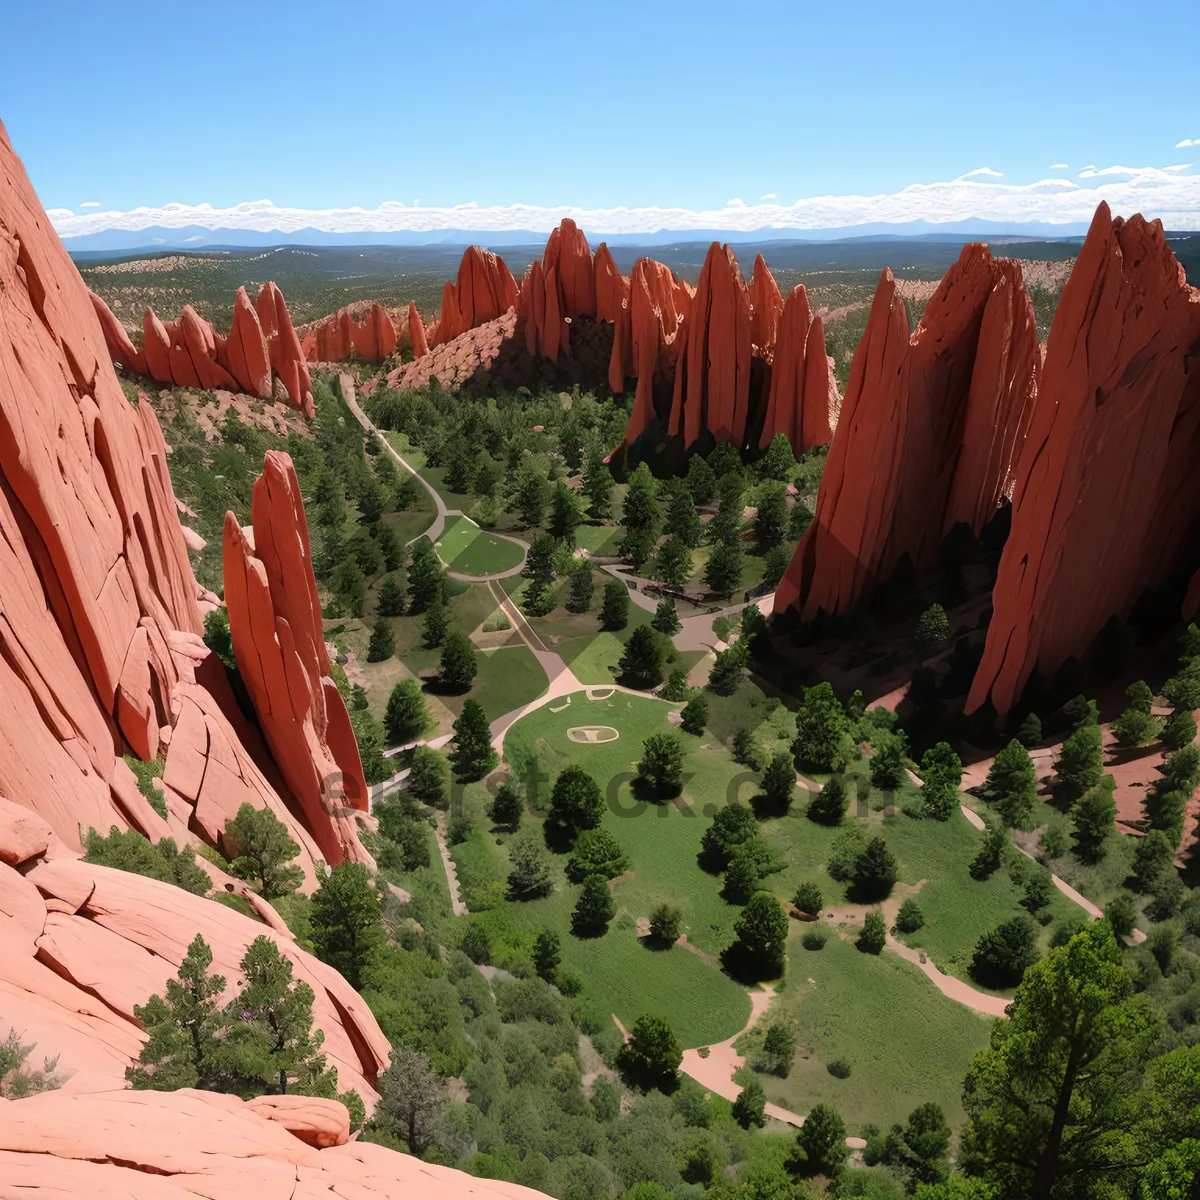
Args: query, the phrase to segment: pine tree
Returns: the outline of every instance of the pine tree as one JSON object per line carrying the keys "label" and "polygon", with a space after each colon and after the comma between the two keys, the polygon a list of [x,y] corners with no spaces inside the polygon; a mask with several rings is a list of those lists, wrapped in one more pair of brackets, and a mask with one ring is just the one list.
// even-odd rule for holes
{"label": "pine tree", "polygon": [[686,484],[680,480],[672,480],[669,486],[669,498],[668,511],[664,528],[666,533],[678,538],[689,550],[699,546],[703,538],[704,529],[696,509],[696,503]]}
{"label": "pine tree", "polygon": [[427,746],[417,746],[412,753],[407,790],[413,797],[435,807],[443,807],[446,799],[447,773],[447,762],[441,753]]}
{"label": "pine tree", "polygon": [[675,702],[685,701],[689,698],[691,690],[687,681],[687,672],[681,669],[675,669],[669,675],[667,681],[658,692],[660,698]]}
{"label": "pine tree", "polygon": [[549,983],[554,983],[561,960],[560,940],[557,934],[550,930],[544,928],[538,935],[535,941],[532,955],[535,969],[539,977]]}
{"label": "pine tree", "polygon": [[568,596],[565,607],[572,613],[583,613],[588,611],[592,602],[594,591],[594,582],[591,564],[585,559],[579,559],[570,574]]}
{"label": "pine tree", "polygon": [[222,838],[227,854],[232,855],[231,873],[239,878],[258,882],[263,899],[274,899],[291,893],[303,882],[304,874],[299,866],[288,864],[299,855],[300,847],[289,835],[286,825],[268,808],[256,809],[248,803],[243,803],[234,818],[227,821]]}
{"label": "pine tree", "polygon": [[226,1018],[219,1004],[226,982],[223,976],[209,974],[213,956],[210,947],[198,933],[191,943],[175,978],[167,981],[165,996],[152,995],[144,1006],[134,1006],[134,1015],[148,1037],[139,1054],[138,1065],[126,1068],[126,1079],[134,1089],[175,1090],[182,1088],[214,1089],[221,1081],[217,1033],[226,1026]]}
{"label": "pine tree", "polygon": [[549,531],[568,546],[574,546],[577,528],[585,519],[585,502],[582,496],[571,488],[565,481],[559,480],[553,486],[551,493]]}
{"label": "pine tree", "polygon": [[682,630],[682,625],[677,614],[675,600],[669,596],[663,598],[659,603],[651,622],[651,627],[668,636],[672,636]]}
{"label": "pine tree", "polygon": [[762,1128],[765,1124],[765,1115],[766,1095],[758,1076],[753,1074],[734,1101],[731,1114],[742,1128],[748,1130],[753,1127]]}
{"label": "pine tree", "polygon": [[863,927],[856,941],[856,948],[865,953],[880,954],[886,944],[886,924],[881,912],[877,909],[871,909],[865,914]]}
{"label": "pine tree", "polygon": [[780,974],[783,968],[789,920],[777,899],[767,892],[758,892],[749,899],[734,927],[735,941],[730,950],[744,974],[765,978],[771,978]]}
{"label": "pine tree", "polygon": [[627,624],[629,607],[628,590],[625,584],[616,579],[610,579],[605,586],[600,617],[603,629],[613,631],[623,629]]}
{"label": "pine tree", "polygon": [[476,700],[468,699],[464,703],[461,713],[454,723],[453,749],[449,756],[457,775],[464,780],[476,780],[481,778],[496,764],[497,756],[491,746],[489,725],[482,706]]}
{"label": "pine tree", "polygon": [[510,780],[506,780],[497,790],[490,809],[490,817],[496,825],[512,830],[516,830],[524,813],[524,800],[516,787]]}
{"label": "pine tree", "polygon": [[349,615],[357,617],[362,614],[366,588],[366,580],[361,567],[352,555],[343,559],[333,570],[330,577],[330,587]]}
{"label": "pine tree", "polygon": [[754,535],[757,551],[760,555],[764,555],[782,543],[788,524],[788,513],[785,490],[781,483],[763,484],[760,493],[754,525]]}
{"label": "pine tree", "polygon": [[381,523],[375,527],[374,534],[375,540],[380,550],[383,560],[384,569],[390,572],[398,570],[403,564],[405,557],[405,552],[391,524]]}
{"label": "pine tree", "polygon": [[791,554],[786,546],[780,545],[770,549],[764,557],[764,567],[763,584],[773,590],[783,578],[791,561]]}
{"label": "pine tree", "polygon": [[539,898],[548,894],[552,890],[553,881],[548,860],[537,836],[527,829],[514,838],[509,845],[509,852],[511,868],[508,878],[508,893],[510,899],[523,901]]}
{"label": "pine tree", "polygon": [[1016,732],[1016,740],[1027,749],[1032,749],[1040,745],[1043,739],[1042,727],[1040,719],[1036,713],[1029,713]]}
{"label": "pine tree", "polygon": [[708,719],[709,706],[707,697],[702,690],[698,691],[690,698],[681,711],[681,726],[686,732],[696,735],[702,734]]}
{"label": "pine tree", "polygon": [[1134,747],[1144,745],[1161,733],[1166,723],[1164,719],[1152,715],[1153,692],[1144,681],[1138,681],[1128,687],[1125,694],[1130,703],[1114,724],[1113,731],[1119,746]]}
{"label": "pine tree", "polygon": [[530,463],[523,463],[517,473],[514,506],[527,528],[534,528],[541,525],[545,512],[547,496],[547,481]]}
{"label": "pine tree", "polygon": [[376,602],[376,610],[379,615],[385,617],[390,617],[404,615],[405,603],[403,584],[403,577],[394,573],[385,576],[380,585]]}
{"label": "pine tree", "polygon": [[578,936],[593,936],[605,932],[615,912],[615,905],[608,887],[608,881],[603,875],[593,874],[584,879],[581,893],[572,915],[572,931]]}
{"label": "pine tree", "polygon": [[1114,828],[1115,814],[1115,804],[1113,796],[1115,785],[1114,777],[1105,775],[1100,782],[1088,790],[1075,807],[1072,813],[1074,828],[1073,837],[1076,855],[1085,862],[1095,863],[1105,856],[1104,843]]}
{"label": "pine tree", "polygon": [[765,479],[775,480],[785,484],[791,482],[796,474],[798,466],[793,454],[790,442],[784,433],[775,433],[764,456],[756,464],[759,475]]}
{"label": "pine tree", "polygon": [[627,530],[620,543],[620,553],[633,572],[640,572],[653,555],[657,537],[653,530],[648,528],[636,527]]}
{"label": "pine tree", "polygon": [[705,584],[713,591],[721,595],[730,595],[740,584],[744,567],[742,551],[736,540],[719,541],[712,547],[705,572]]}
{"label": "pine tree", "polygon": [[881,900],[888,896],[898,876],[898,865],[882,837],[874,837],[867,844],[859,856],[855,865],[853,878],[855,890],[868,900]]}
{"label": "pine tree", "polygon": [[429,604],[425,609],[423,627],[423,641],[426,648],[435,648],[442,645],[447,632],[449,623],[447,607],[444,602],[436,601]]}
{"label": "pine tree", "polygon": [[718,510],[709,523],[706,532],[708,540],[713,545],[722,543],[735,544],[739,542],[742,530],[744,509],[743,494],[743,478],[740,473],[730,473],[721,479],[718,485],[719,503]]}
{"label": "pine tree", "polygon": [[386,619],[380,619],[375,622],[369,642],[367,656],[368,662],[375,662],[384,661],[393,656],[395,648],[394,634],[390,622]]}
{"label": "pine tree", "polygon": [[587,460],[582,482],[582,490],[589,500],[591,516],[597,520],[607,519],[611,514],[611,496],[614,484],[611,472],[600,454],[592,454]]}
{"label": "pine tree", "polygon": [[781,750],[774,755],[762,777],[762,791],[775,811],[785,810],[790,804],[796,786],[796,774],[793,760],[788,752]]}
{"label": "pine tree", "polygon": [[840,824],[848,808],[849,796],[841,776],[833,775],[821,788],[809,803],[806,815],[812,820],[825,825],[836,825]]}
{"label": "pine tree", "polygon": [[678,736],[670,733],[654,733],[644,740],[642,757],[637,766],[637,778],[643,781],[657,797],[664,798],[678,795],[682,785],[683,747]]}
{"label": "pine tree", "polygon": [[948,618],[942,606],[935,603],[923,612],[919,618],[915,635],[915,641],[920,651],[925,654],[930,654],[946,641],[950,632]]}
{"label": "pine tree", "polygon": [[826,682],[804,688],[804,701],[796,715],[797,734],[791,748],[799,771],[834,772],[843,771],[854,756],[854,745],[851,739],[849,721],[830,684]]}
{"label": "pine tree", "polygon": [[432,544],[427,537],[421,537],[411,546],[411,562],[408,571],[409,612],[416,613],[423,612],[427,605],[443,602],[445,575]]}
{"label": "pine tree", "polygon": [[924,814],[938,820],[948,820],[960,802],[959,797],[962,775],[962,760],[948,743],[940,742],[926,751],[922,759],[922,793]]}
{"label": "pine tree", "polygon": [[672,647],[666,638],[648,625],[638,625],[633,631],[618,662],[618,676],[628,686],[644,689],[656,687],[663,679],[664,666]]}
{"label": "pine tree", "polygon": [[654,569],[656,577],[660,580],[673,585],[680,586],[690,577],[693,564],[691,550],[680,535],[674,534],[666,539],[656,556]]}
{"label": "pine tree", "polygon": [[424,695],[419,681],[415,679],[403,679],[396,684],[389,697],[384,722],[389,740],[393,745],[403,745],[419,739],[430,723]]}
{"label": "pine tree", "polygon": [[447,635],[444,642],[440,662],[440,676],[442,684],[449,689],[460,692],[467,690],[472,684],[479,669],[474,649],[468,637],[457,631]]}
{"label": "pine tree", "polygon": [[658,516],[656,502],[658,486],[646,463],[642,461],[631,475],[622,510],[621,523],[628,529],[640,529],[653,531],[657,529]]}
{"label": "pine tree", "polygon": [[362,990],[365,975],[375,960],[383,941],[383,931],[380,922],[380,897],[373,887],[366,869],[361,863],[342,862],[321,878],[319,887],[313,896],[310,917],[313,947],[317,957],[340,972],[355,990]]}
{"label": "pine tree", "polygon": [[1034,765],[1028,752],[1019,740],[1013,739],[998,752],[989,771],[983,790],[986,797],[995,807],[1005,825],[1011,828],[1027,829],[1031,820],[1037,792],[1037,780]]}
{"label": "pine tree", "polygon": [[1195,741],[1197,729],[1196,722],[1190,710],[1179,710],[1172,713],[1162,731],[1161,738],[1164,748],[1170,751],[1175,751],[1190,745]]}
{"label": "pine tree", "polygon": [[740,643],[716,653],[710,672],[707,687],[715,694],[723,696],[733,695],[742,681],[745,662],[745,649]]}
{"label": "pine tree", "polygon": [[313,1095],[336,1095],[337,1071],[327,1068],[322,1050],[324,1033],[312,1031],[314,994],[308,983],[293,981],[293,965],[270,937],[258,936],[248,947],[239,965],[244,977],[239,993],[226,1010],[227,1033],[221,1054],[242,1086],[236,1090],[265,1091],[270,1094],[299,1093]]}
{"label": "pine tree", "polygon": [[847,1153],[845,1143],[846,1129],[838,1111],[820,1102],[811,1108],[803,1126],[797,1134],[797,1149],[794,1169],[803,1176],[823,1176],[833,1179],[842,1171]]}
{"label": "pine tree", "polygon": [[603,814],[603,797],[598,784],[586,771],[576,766],[569,766],[557,775],[551,794],[549,815],[551,819],[564,828],[578,832],[598,826]]}
{"label": "pine tree", "polygon": [[1103,775],[1101,730],[1099,725],[1088,722],[1080,725],[1063,744],[1055,769],[1055,779],[1054,788],[1057,796],[1066,803],[1073,803],[1099,783]]}
{"label": "pine tree", "polygon": [[708,506],[716,495],[716,477],[708,463],[699,453],[691,457],[685,482],[696,506]]}

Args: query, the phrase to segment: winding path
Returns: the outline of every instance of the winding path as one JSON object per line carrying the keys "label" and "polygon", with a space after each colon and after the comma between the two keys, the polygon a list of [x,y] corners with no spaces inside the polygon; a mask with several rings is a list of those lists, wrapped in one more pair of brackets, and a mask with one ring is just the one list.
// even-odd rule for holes
{"label": "winding path", "polygon": [[[391,444],[383,432],[378,429],[357,402],[355,381],[349,373],[341,372],[338,377],[342,397],[352,415],[367,432],[377,437],[391,457],[426,489],[433,501],[435,508],[434,520],[425,532],[410,540],[409,544],[421,537],[428,537],[435,546],[443,535],[448,517],[458,517],[475,524],[470,517],[458,509],[449,509],[435,487],[415,469]],[[454,571],[442,560],[450,578],[468,583],[485,582],[514,576],[523,569],[529,545],[522,540],[507,534],[489,531],[489,535],[508,541],[521,548],[521,561],[513,567],[499,572],[481,575],[471,575]]]}

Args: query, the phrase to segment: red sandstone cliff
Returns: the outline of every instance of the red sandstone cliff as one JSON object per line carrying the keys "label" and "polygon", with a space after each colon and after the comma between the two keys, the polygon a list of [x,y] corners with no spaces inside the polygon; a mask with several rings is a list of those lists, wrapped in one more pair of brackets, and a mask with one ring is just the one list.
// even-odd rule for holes
{"label": "red sandstone cliff", "polygon": [[[384,308],[376,301],[369,304],[359,303],[346,307],[303,328],[302,344],[305,359],[315,362],[342,362],[354,354],[364,361],[375,362],[388,357],[395,350],[399,340],[396,326]],[[410,305],[410,321],[416,305]]]}
{"label": "red sandstone cliff", "polygon": [[306,520],[294,469],[287,453],[268,451],[262,475],[254,485],[252,538],[241,529],[233,513],[226,513],[223,550],[225,594],[233,645],[240,671],[266,739],[283,776],[302,809],[327,862],[371,861],[355,836],[353,812],[367,812],[367,789],[349,717],[334,683],[322,632],[321,611],[313,572]]}
{"label": "red sandstone cliff", "polygon": [[518,303],[517,285],[501,257],[476,245],[464,252],[455,283],[444,284],[441,312],[435,325],[425,331],[430,348],[451,340],[481,324],[494,320]]}
{"label": "red sandstone cliff", "polygon": [[[776,594],[776,612],[796,605],[805,619],[848,611],[867,599],[906,554],[919,570],[932,563],[949,519],[969,520],[976,532],[992,514],[1009,481],[1013,461],[1038,394],[1036,331],[1017,266],[996,261],[983,245],[968,245],[943,279],[910,338],[906,313],[890,271],[883,272],[853,365],[818,496],[815,516]],[[965,443],[988,430],[988,450]]]}
{"label": "red sandstone cliff", "polygon": [[1016,474],[1012,528],[1000,562],[985,650],[968,698],[967,712],[990,699],[999,713],[1009,711],[1034,669],[1049,675],[1070,655],[1080,655],[1113,615],[1127,616],[1140,594],[1184,566],[1185,541],[1200,512],[1200,475],[1195,466],[1200,445],[1200,292],[1188,286],[1157,221],[1113,219],[1107,206],[1101,203],[1057,307],[1039,387],[1045,399],[1034,411]]}

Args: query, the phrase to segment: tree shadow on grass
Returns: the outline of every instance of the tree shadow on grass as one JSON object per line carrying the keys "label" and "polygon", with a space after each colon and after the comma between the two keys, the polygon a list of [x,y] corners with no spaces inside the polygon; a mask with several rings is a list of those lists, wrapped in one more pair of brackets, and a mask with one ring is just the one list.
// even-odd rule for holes
{"label": "tree shadow on grass", "polygon": [[725,972],[737,982],[746,985],[753,985],[778,978],[782,972],[782,962],[765,962],[753,954],[740,942],[735,942],[720,954],[720,961]]}

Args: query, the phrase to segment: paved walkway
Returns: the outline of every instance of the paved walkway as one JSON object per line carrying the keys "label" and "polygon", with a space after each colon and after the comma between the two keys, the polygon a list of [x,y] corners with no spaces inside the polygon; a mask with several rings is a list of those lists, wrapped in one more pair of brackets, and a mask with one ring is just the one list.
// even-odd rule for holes
{"label": "paved walkway", "polygon": [[[435,508],[434,520],[425,532],[410,540],[409,544],[421,537],[427,537],[436,545],[443,535],[448,517],[458,517],[476,523],[460,509],[449,509],[435,487],[415,469],[391,444],[384,434],[373,423],[357,402],[354,377],[344,372],[339,374],[339,384],[343,400],[355,418],[366,431],[376,436],[393,459],[426,489],[433,501]],[[513,567],[500,572],[476,576],[454,571],[442,560],[451,578],[466,582],[483,582],[510,577],[519,573],[523,568],[528,550],[527,542],[513,536],[496,532],[489,535],[511,542],[521,548],[522,560]]]}
{"label": "paved walkway", "polygon": [[446,838],[446,813],[439,811],[436,815],[435,836],[447,879],[453,916],[468,915],[468,908],[461,898],[456,865],[450,853]]}

